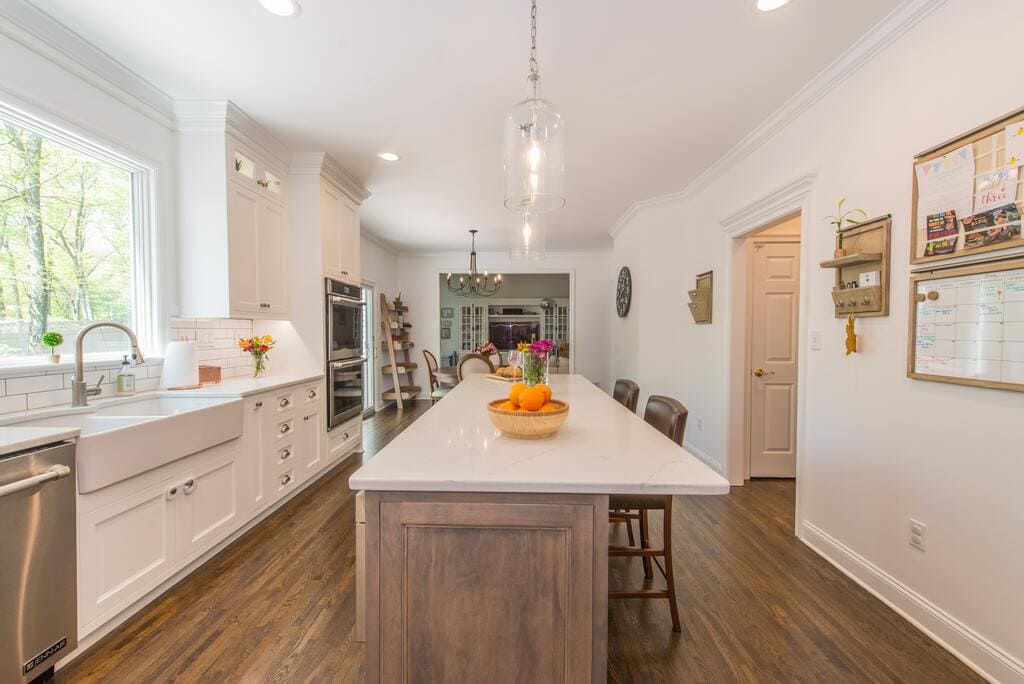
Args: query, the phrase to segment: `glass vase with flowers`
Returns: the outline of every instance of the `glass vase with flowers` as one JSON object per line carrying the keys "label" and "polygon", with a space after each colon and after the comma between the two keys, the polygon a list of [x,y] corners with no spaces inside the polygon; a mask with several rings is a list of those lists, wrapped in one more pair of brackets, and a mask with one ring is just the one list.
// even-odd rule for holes
{"label": "glass vase with flowers", "polygon": [[274,339],[269,334],[264,336],[256,336],[249,338],[239,338],[238,345],[242,351],[251,354],[254,360],[253,377],[258,377],[264,372],[266,364],[266,356],[276,343]]}
{"label": "glass vase with flowers", "polygon": [[529,387],[539,384],[548,384],[549,358],[554,347],[551,340],[543,339],[528,343],[520,343],[519,348],[519,355],[523,371],[523,383]]}

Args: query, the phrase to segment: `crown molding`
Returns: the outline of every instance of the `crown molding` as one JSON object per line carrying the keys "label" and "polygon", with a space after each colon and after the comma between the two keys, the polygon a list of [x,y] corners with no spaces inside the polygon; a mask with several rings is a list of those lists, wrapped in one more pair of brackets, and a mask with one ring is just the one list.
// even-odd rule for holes
{"label": "crown molding", "polygon": [[816,173],[809,173],[763,196],[723,219],[720,222],[726,234],[731,237],[739,237],[753,230],[761,228],[772,222],[779,220],[803,210],[806,198],[810,195],[816,177]]}
{"label": "crown molding", "polygon": [[288,148],[230,100],[225,99],[213,100],[179,100],[174,102],[175,130],[181,132],[219,132],[228,133],[249,147],[263,154],[282,167],[287,167],[291,154]]}
{"label": "crown molding", "polygon": [[298,153],[292,156],[290,169],[291,173],[299,175],[324,175],[343,192],[355,201],[361,204],[371,195],[370,191],[338,164],[336,160],[328,154],[323,152],[315,152],[311,153]]}
{"label": "crown molding", "polygon": [[174,107],[172,98],[154,85],[47,14],[24,0],[7,0],[0,4],[0,33],[57,65],[136,111],[169,129],[174,127]]}
{"label": "crown molding", "polygon": [[803,113],[868,63],[877,55],[945,3],[947,0],[906,0],[868,31],[772,114],[681,190],[635,202],[623,214],[608,231],[614,240],[633,217],[642,209],[680,200],[705,188],[740,160],[747,157],[794,121]]}

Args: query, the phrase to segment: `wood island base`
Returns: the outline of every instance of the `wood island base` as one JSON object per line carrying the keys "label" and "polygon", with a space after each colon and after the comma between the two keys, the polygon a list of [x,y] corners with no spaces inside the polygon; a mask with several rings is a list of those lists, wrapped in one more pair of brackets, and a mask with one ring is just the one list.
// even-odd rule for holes
{"label": "wood island base", "polygon": [[493,682],[516,681],[549,682],[606,682],[607,656],[608,495],[434,493],[434,492],[366,492],[366,675],[369,682]]}

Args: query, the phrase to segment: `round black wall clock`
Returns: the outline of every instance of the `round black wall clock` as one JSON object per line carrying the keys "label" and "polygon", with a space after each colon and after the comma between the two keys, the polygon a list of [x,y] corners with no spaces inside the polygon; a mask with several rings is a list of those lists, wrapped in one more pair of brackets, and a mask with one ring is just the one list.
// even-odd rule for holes
{"label": "round black wall clock", "polygon": [[632,292],[631,274],[628,267],[622,267],[619,273],[617,285],[616,298],[616,305],[617,313],[620,318],[625,317],[628,313],[630,308]]}

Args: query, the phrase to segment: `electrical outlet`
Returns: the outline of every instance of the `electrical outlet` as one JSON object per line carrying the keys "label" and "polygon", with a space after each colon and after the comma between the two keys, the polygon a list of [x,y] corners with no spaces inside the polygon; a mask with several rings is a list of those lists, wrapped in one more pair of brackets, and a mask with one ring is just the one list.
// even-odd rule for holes
{"label": "electrical outlet", "polygon": [[213,330],[199,330],[197,336],[196,345],[198,349],[211,349],[215,348],[213,334]]}
{"label": "electrical outlet", "polygon": [[697,421],[697,429],[699,430],[703,430],[703,424],[702,419],[698,418]]}
{"label": "electrical outlet", "polygon": [[810,330],[810,350],[822,350],[822,332],[819,330]]}
{"label": "electrical outlet", "polygon": [[924,552],[926,550],[925,545],[927,526],[921,522],[911,518],[909,521],[909,529],[910,533],[909,540],[910,546]]}

